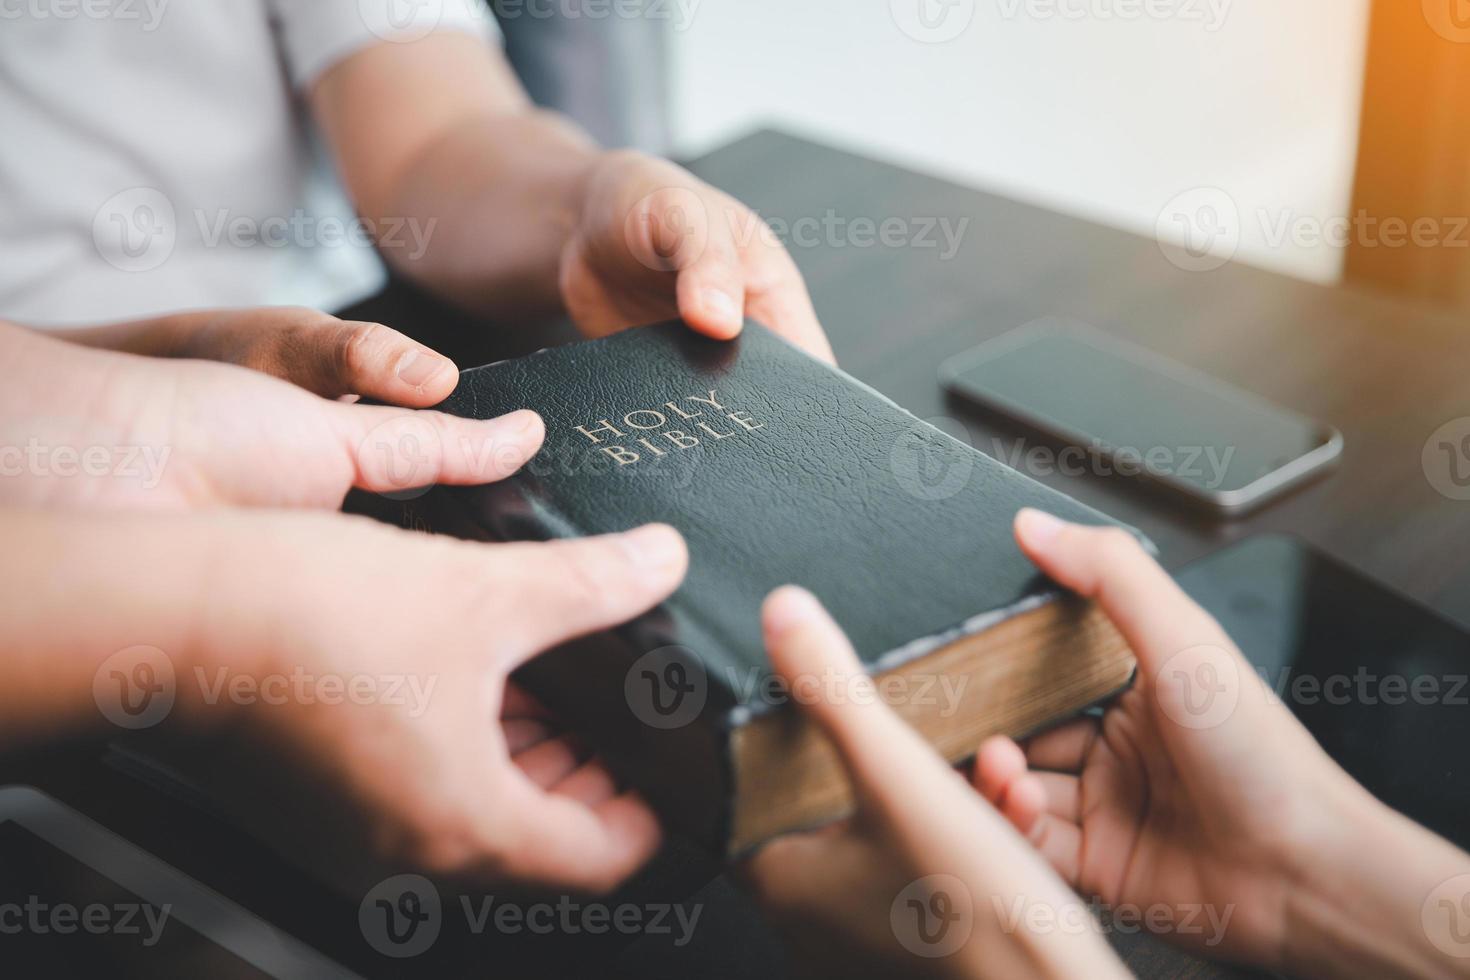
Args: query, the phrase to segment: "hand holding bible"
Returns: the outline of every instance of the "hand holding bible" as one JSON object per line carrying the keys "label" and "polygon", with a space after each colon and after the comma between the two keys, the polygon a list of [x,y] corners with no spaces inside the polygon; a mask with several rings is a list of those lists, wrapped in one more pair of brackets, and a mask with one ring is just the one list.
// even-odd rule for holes
{"label": "hand holding bible", "polygon": [[[189,704],[203,724],[223,732],[237,750],[212,747],[203,767],[223,799],[239,794],[241,812],[255,811],[256,830],[288,849],[308,848],[339,876],[366,865],[363,846],[387,867],[596,890],[612,888],[654,853],[661,836],[658,820],[640,797],[618,785],[604,766],[507,679],[520,664],[565,640],[621,624],[663,600],[682,580],[687,560],[682,540],[670,527],[650,526],[623,534],[544,544],[483,545],[401,531],[360,519],[323,515],[235,515],[221,522],[219,546],[236,556],[209,582],[208,593],[238,597],[233,603],[210,604],[198,633],[207,638],[193,662],[176,666],[181,698],[192,693],[196,674],[222,690],[267,688],[271,678],[307,678],[305,693],[237,705],[225,694],[213,705]],[[274,828],[253,787],[273,787],[264,797],[293,799],[283,827]],[[239,763],[220,765],[221,750]]]}
{"label": "hand holding bible", "polygon": [[1097,720],[1079,720],[1029,740],[1023,751],[1008,739],[994,738],[979,751],[973,777],[978,789],[1010,819],[1068,881],[1109,908],[1167,909],[1155,924],[1163,937],[1207,954],[1251,962],[1275,971],[1335,975],[1430,974],[1449,966],[1427,943],[1419,909],[1441,879],[1470,867],[1470,857],[1384,807],[1334,763],[1286,707],[1275,699],[1230,638],[1128,534],[1067,523],[1035,511],[1022,511],[1015,524],[1020,547],[1050,577],[1099,603],[1127,638],[1139,661],[1138,681]]}
{"label": "hand holding bible", "polygon": [[783,245],[756,213],[672,163],[629,152],[603,153],[592,171],[576,226],[561,255],[560,284],[565,306],[583,332],[595,338],[632,326],[680,317],[699,332],[722,340],[737,336],[746,318],[758,320],[813,356],[832,363],[832,350],[818,321],[801,274]]}
{"label": "hand holding bible", "polygon": [[[280,380],[230,365],[167,360],[90,350],[0,324],[0,356],[16,381],[0,393],[4,407],[0,441],[14,448],[6,466],[19,466],[18,477],[0,484],[5,503],[175,510],[229,506],[336,509],[352,486],[380,492],[405,491],[435,483],[480,484],[500,479],[518,469],[540,446],[544,428],[534,412],[518,412],[486,421],[462,420],[437,413],[347,404],[322,398]],[[318,346],[318,354],[330,356],[333,345]]]}
{"label": "hand holding bible", "polygon": [[382,324],[345,320],[303,307],[261,307],[257,308],[200,310],[123,323],[53,332],[52,336],[88,346],[154,357],[215,361],[245,367],[283,379],[322,397],[362,396],[405,407],[428,407],[442,401],[454,388],[458,376],[452,361]]}
{"label": "hand holding bible", "polygon": [[776,592],[765,602],[764,623],[772,666],[793,690],[805,679],[822,678],[822,690],[844,694],[802,702],[839,754],[857,799],[856,813],[847,821],[817,831],[778,838],[757,851],[743,866],[749,881],[802,963],[822,975],[987,977],[1056,976],[1124,977],[1127,973],[1095,931],[1027,929],[1031,914],[1039,908],[1056,917],[1087,914],[1081,900],[1029,849],[999,813],[973,793],[958,774],[881,699],[857,695],[873,688],[841,630],[809,593],[789,587]]}

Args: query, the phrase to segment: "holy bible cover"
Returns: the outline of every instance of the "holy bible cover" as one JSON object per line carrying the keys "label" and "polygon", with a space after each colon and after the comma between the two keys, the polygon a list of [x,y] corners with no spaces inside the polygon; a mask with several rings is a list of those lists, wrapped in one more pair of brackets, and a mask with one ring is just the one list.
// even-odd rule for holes
{"label": "holy bible cover", "polygon": [[1135,660],[1109,622],[1092,606],[1058,594],[1019,552],[1010,534],[1014,514],[1028,504],[1086,524],[1110,523],[1106,517],[995,462],[911,415],[860,382],[805,355],[756,323],[733,342],[716,342],[671,322],[467,371],[441,410],[481,419],[528,407],[543,415],[548,433],[543,451],[515,478],[482,488],[439,488],[415,503],[410,520],[434,530],[487,540],[540,540],[625,530],[649,522],[667,522],[685,534],[692,557],[686,582],[666,604],[620,630],[553,650],[525,667],[516,679],[595,744],[618,772],[644,792],[673,826],[710,847],[734,854],[784,831],[823,823],[846,812],[851,799],[834,754],[790,703],[826,687],[786,691],[772,681],[763,649],[758,614],[762,599],[777,586],[795,582],[815,592],[843,626],[889,701],[951,760],[963,759],[991,733],[1024,734],[1112,695],[1131,680]]}

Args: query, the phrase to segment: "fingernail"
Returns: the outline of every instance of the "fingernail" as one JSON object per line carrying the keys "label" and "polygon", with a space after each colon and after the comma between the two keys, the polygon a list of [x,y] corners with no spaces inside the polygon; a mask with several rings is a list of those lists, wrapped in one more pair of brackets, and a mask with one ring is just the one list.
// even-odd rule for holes
{"label": "fingernail", "polygon": [[819,620],[824,615],[820,603],[812,593],[800,587],[787,585],[777,590],[768,597],[765,606],[764,623],[767,635],[778,636]]}
{"label": "fingernail", "polygon": [[713,318],[733,327],[738,326],[743,322],[743,315],[740,307],[732,296],[722,290],[710,288],[703,291],[701,295],[701,303],[707,313]]}
{"label": "fingernail", "polygon": [[618,536],[617,540],[633,564],[641,568],[660,569],[677,564],[682,560],[684,549],[682,538],[675,529],[666,525],[655,524],[642,527]]}
{"label": "fingernail", "polygon": [[1066,528],[1066,522],[1048,513],[1030,508],[1024,508],[1016,515],[1016,531],[1027,545],[1033,548],[1044,548]]}
{"label": "fingernail", "polygon": [[519,410],[501,417],[499,421],[509,435],[524,435],[541,425],[541,418],[537,412],[530,410]]}
{"label": "fingernail", "polygon": [[419,387],[425,384],[440,372],[445,369],[448,363],[444,358],[431,353],[415,349],[410,351],[400,360],[397,373],[400,380],[413,387]]}

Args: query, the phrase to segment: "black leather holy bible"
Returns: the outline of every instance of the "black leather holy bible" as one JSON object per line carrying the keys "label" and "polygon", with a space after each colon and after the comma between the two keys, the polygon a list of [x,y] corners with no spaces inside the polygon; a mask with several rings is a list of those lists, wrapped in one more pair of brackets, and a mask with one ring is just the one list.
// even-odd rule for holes
{"label": "black leather holy bible", "polygon": [[763,598],[780,584],[797,583],[814,592],[840,622],[895,707],[952,761],[967,757],[990,733],[1024,734],[1110,696],[1130,681],[1135,660],[1105,616],[1042,579],[1012,541],[1012,518],[1025,505],[1085,523],[1111,523],[1103,515],[1040,485],[928,425],[841,371],[816,361],[753,322],[735,342],[713,341],[671,322],[467,371],[441,410],[482,419],[529,407],[543,415],[548,435],[541,453],[512,479],[478,488],[438,488],[417,503],[416,521],[438,531],[487,540],[540,540],[621,531],[650,522],[671,523],[686,537],[691,557],[687,580],[667,603],[616,632],[554,650],[525,666],[516,679],[592,742],[622,776],[641,789],[672,825],[713,848],[736,853],[774,835],[835,819],[850,807],[849,789],[829,746],[791,705],[793,693],[772,682],[757,615]]}

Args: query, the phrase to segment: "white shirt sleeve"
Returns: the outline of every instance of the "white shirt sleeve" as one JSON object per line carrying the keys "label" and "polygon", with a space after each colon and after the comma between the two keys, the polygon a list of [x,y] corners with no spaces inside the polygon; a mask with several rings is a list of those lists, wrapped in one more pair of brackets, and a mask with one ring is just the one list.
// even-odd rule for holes
{"label": "white shirt sleeve", "polygon": [[409,43],[439,31],[457,31],[498,42],[500,34],[486,0],[267,0],[280,33],[290,77],[297,88],[306,88],[328,69],[358,51],[378,43]]}

